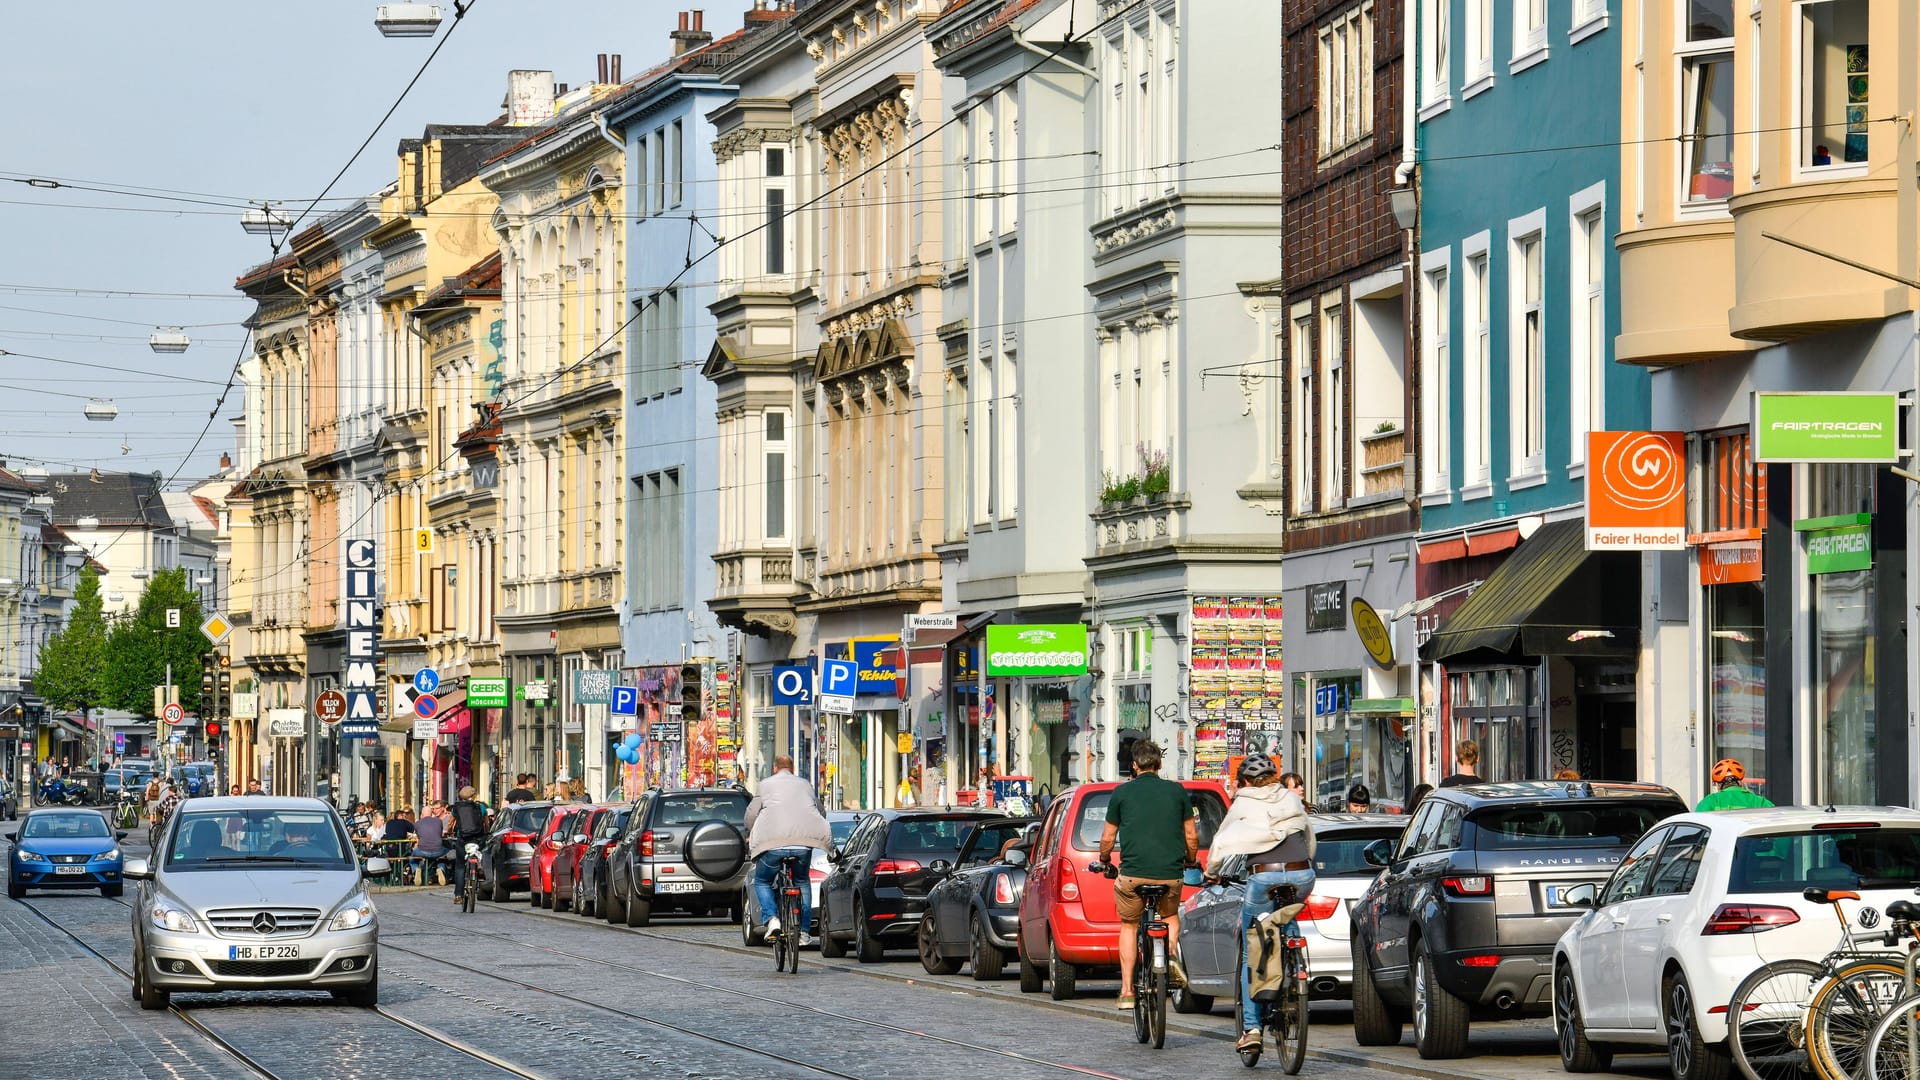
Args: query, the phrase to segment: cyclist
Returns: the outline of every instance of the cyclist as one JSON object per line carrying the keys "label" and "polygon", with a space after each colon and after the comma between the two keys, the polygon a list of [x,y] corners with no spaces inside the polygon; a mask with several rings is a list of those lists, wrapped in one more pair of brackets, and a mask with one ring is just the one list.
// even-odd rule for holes
{"label": "cyclist", "polygon": [[[1158,745],[1145,739],[1131,743],[1134,777],[1113,791],[1098,847],[1100,864],[1109,865],[1117,841],[1122,854],[1115,886],[1115,905],[1119,920],[1120,991],[1116,1007],[1122,1011],[1134,1009],[1133,976],[1137,950],[1137,926],[1144,914],[1144,903],[1134,890],[1144,884],[1166,885],[1169,891],[1158,903],[1158,917],[1168,924],[1170,945],[1177,950],[1184,869],[1198,857],[1199,841],[1191,796],[1183,785],[1159,777],[1163,753]],[[1176,953],[1168,956],[1169,985],[1185,986],[1186,978]]]}
{"label": "cyclist", "polygon": [[779,906],[773,890],[782,858],[792,856],[801,859],[799,883],[803,926],[787,929],[796,935],[802,948],[812,942],[807,931],[812,922],[810,886],[807,872],[811,864],[811,849],[829,850],[833,847],[831,828],[818,807],[814,787],[794,774],[793,758],[783,755],[774,758],[774,772],[760,782],[758,791],[746,810],[745,822],[749,835],[749,852],[754,861],[753,885],[756,904],[766,923],[766,932],[770,936],[780,933]]}
{"label": "cyclist", "polygon": [[465,850],[468,843],[483,844],[488,831],[489,813],[485,804],[476,800],[476,789],[469,784],[459,789],[458,800],[448,807],[455,839],[453,846],[454,879],[453,896],[456,902],[461,901],[467,871]]}
{"label": "cyclist", "polygon": [[[1206,870],[1208,880],[1218,881],[1224,860],[1231,855],[1245,856],[1247,876],[1242,911],[1242,934],[1261,916],[1276,909],[1268,891],[1275,885],[1293,885],[1302,901],[1310,894],[1315,880],[1313,861],[1315,840],[1308,813],[1299,796],[1283,783],[1270,757],[1255,754],[1244,759],[1238,768],[1236,796],[1210,844]],[[1265,1007],[1252,997],[1250,972],[1244,962],[1240,973],[1244,1028],[1235,1052],[1261,1047]],[[1285,934],[1297,937],[1297,926],[1290,921]]]}
{"label": "cyclist", "polygon": [[1770,800],[1749,790],[1745,785],[1745,767],[1738,760],[1727,758],[1714,763],[1710,778],[1717,789],[1700,800],[1695,809],[1699,812],[1775,806]]}

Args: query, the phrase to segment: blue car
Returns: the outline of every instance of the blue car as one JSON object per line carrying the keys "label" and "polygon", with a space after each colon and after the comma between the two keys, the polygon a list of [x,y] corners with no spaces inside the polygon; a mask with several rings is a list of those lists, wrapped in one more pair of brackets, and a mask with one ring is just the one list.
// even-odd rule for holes
{"label": "blue car", "polygon": [[96,809],[57,807],[28,811],[17,830],[5,834],[12,843],[8,855],[7,893],[13,900],[22,897],[28,889],[98,888],[105,897],[117,897],[123,893],[122,856],[118,841],[127,834],[112,829],[106,817]]}

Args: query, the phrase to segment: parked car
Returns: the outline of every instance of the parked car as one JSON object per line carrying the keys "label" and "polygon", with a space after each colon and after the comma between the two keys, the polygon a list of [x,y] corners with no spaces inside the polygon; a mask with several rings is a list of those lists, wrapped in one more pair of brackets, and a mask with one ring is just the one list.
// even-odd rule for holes
{"label": "parked car", "polygon": [[126,861],[125,876],[141,883],[133,912],[133,991],[145,1010],[165,1009],[173,991],[216,992],[239,990],[327,990],[352,1005],[370,1007],[378,1003],[377,917],[362,877],[389,873],[388,860],[371,858],[363,869],[356,857],[344,822],[329,803],[310,798],[224,796],[184,801],[165,826],[152,861],[135,857]]}
{"label": "parked car", "polygon": [[607,909],[607,892],[606,857],[612,846],[622,834],[634,808],[629,804],[615,807],[599,818],[591,831],[589,842],[584,846],[576,870],[576,879],[573,888],[575,913],[585,916],[603,916]]}
{"label": "parked car", "polygon": [[1553,1009],[1563,1067],[1572,1073],[1605,1070],[1615,1052],[1667,1047],[1675,1080],[1704,1080],[1732,1074],[1725,1006],[1744,977],[1764,962],[1792,957],[1819,957],[1832,947],[1838,929],[1831,909],[1802,895],[1808,889],[1857,891],[1860,899],[1841,901],[1853,925],[1870,928],[1881,920],[1861,915],[1900,900],[1911,901],[1920,875],[1920,813],[1903,807],[1785,808],[1685,814],[1663,822],[1633,845],[1604,887],[1576,886],[1560,894],[1561,903],[1580,913],[1555,947]]}
{"label": "parked car", "polygon": [[[1399,815],[1343,814],[1313,814],[1312,823],[1317,843],[1314,859],[1316,882],[1297,921],[1307,945],[1310,996],[1322,999],[1339,999],[1351,996],[1350,907],[1381,871],[1364,858],[1364,848],[1376,841],[1397,841],[1410,819]],[[1209,1012],[1216,998],[1239,1004],[1240,971],[1244,962],[1243,903],[1246,888],[1244,855],[1223,859],[1223,883],[1194,891],[1183,904],[1178,947],[1189,984],[1173,992],[1174,1005],[1182,1013]]]}
{"label": "parked car", "polygon": [[[1095,970],[1118,970],[1119,920],[1114,906],[1114,883],[1086,868],[1096,860],[1108,805],[1118,782],[1082,783],[1056,797],[1046,813],[1020,905],[1019,938],[1016,950],[1022,992],[1036,993],[1045,988],[1056,1001],[1071,998],[1080,976]],[[1196,807],[1202,860],[1228,805],[1223,786],[1212,780],[1182,780]]]}
{"label": "parked car", "polygon": [[1687,808],[1672,790],[1651,784],[1582,782],[1514,782],[1438,789],[1425,798],[1398,844],[1379,840],[1366,849],[1368,861],[1385,868],[1353,905],[1352,953],[1355,1036],[1362,1045],[1397,1044],[1405,1020],[1412,1018],[1419,1055],[1428,1059],[1464,1056],[1470,1021],[1538,1017],[1550,1014],[1554,945],[1583,911],[1568,900],[1578,886],[1598,886],[1650,828]]}
{"label": "parked car", "polygon": [[994,811],[921,809],[890,809],[871,811],[860,822],[839,853],[822,887],[815,922],[823,957],[843,956],[851,945],[861,963],[879,962],[888,947],[907,947],[915,941],[929,890],[942,874],[934,869],[935,862],[954,862],[967,831],[979,822],[1004,816]]}
{"label": "parked car", "polygon": [[177,789],[184,797],[207,797],[220,794],[216,789],[216,766],[211,762],[187,762],[175,766],[170,774]]}
{"label": "parked car", "polygon": [[701,915],[725,912],[733,922],[740,922],[747,871],[744,819],[750,797],[746,791],[731,789],[677,789],[649,791],[637,801],[624,831],[607,856],[607,918],[633,927],[647,926],[657,911],[679,910]]}
{"label": "parked car", "polygon": [[552,869],[564,846],[574,834],[576,822],[585,814],[587,807],[576,804],[560,804],[555,806],[536,836],[529,862],[528,874],[530,901],[535,907],[552,908],[554,904]]}
{"label": "parked car", "polygon": [[481,860],[485,870],[485,882],[490,888],[490,898],[495,902],[506,902],[515,890],[528,888],[535,840],[546,826],[555,804],[550,802],[527,801],[505,804],[495,812],[491,830],[482,846]]}
{"label": "parked car", "polygon": [[[749,878],[744,900],[743,917],[741,921],[743,943],[751,947],[765,944],[765,916],[760,911]],[[821,887],[831,868],[830,852],[814,848],[809,871],[812,910],[818,912],[820,903]],[[843,846],[864,813],[859,811],[831,811],[826,814],[836,851]]]}
{"label": "parked car", "polygon": [[103,896],[116,897],[123,893],[123,862],[119,842],[127,833],[114,830],[103,813],[85,808],[53,807],[30,810],[17,829],[6,834],[11,843],[8,858],[7,889],[9,898],[18,899],[30,889],[99,889]]}
{"label": "parked car", "polygon": [[932,868],[939,878],[927,895],[926,910],[917,933],[922,966],[932,975],[954,974],[966,962],[976,982],[1000,979],[1006,963],[1011,960],[1017,935],[1020,898],[1024,890],[1033,837],[1037,834],[1038,820],[1029,816],[981,822],[969,830],[950,869],[943,871],[937,861]]}
{"label": "parked car", "polygon": [[599,804],[580,808],[569,827],[561,837],[562,845],[554,860],[550,874],[551,907],[555,910],[567,910],[578,905],[576,884],[579,879],[579,865],[591,845],[602,821],[620,807],[614,804]]}

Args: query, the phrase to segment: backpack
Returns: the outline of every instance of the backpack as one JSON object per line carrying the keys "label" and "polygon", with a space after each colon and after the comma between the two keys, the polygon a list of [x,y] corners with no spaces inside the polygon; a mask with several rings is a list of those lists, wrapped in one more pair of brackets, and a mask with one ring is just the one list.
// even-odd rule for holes
{"label": "backpack", "polygon": [[458,801],[450,807],[454,821],[456,835],[463,838],[479,837],[485,834],[485,810],[475,801]]}
{"label": "backpack", "polygon": [[1285,931],[1288,925],[1303,908],[1305,904],[1292,904],[1259,916],[1246,931],[1246,951],[1251,997],[1264,1006],[1277,1000],[1285,977],[1284,952]]}

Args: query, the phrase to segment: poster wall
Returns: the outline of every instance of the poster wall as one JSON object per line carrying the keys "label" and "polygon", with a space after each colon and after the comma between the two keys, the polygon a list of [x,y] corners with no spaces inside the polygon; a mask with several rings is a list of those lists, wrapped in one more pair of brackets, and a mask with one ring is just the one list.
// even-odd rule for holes
{"label": "poster wall", "polygon": [[1267,753],[1284,761],[1282,598],[1275,596],[1239,596],[1195,595],[1192,601],[1189,640],[1189,717],[1195,732],[1195,778],[1226,778],[1231,761],[1250,753]]}

